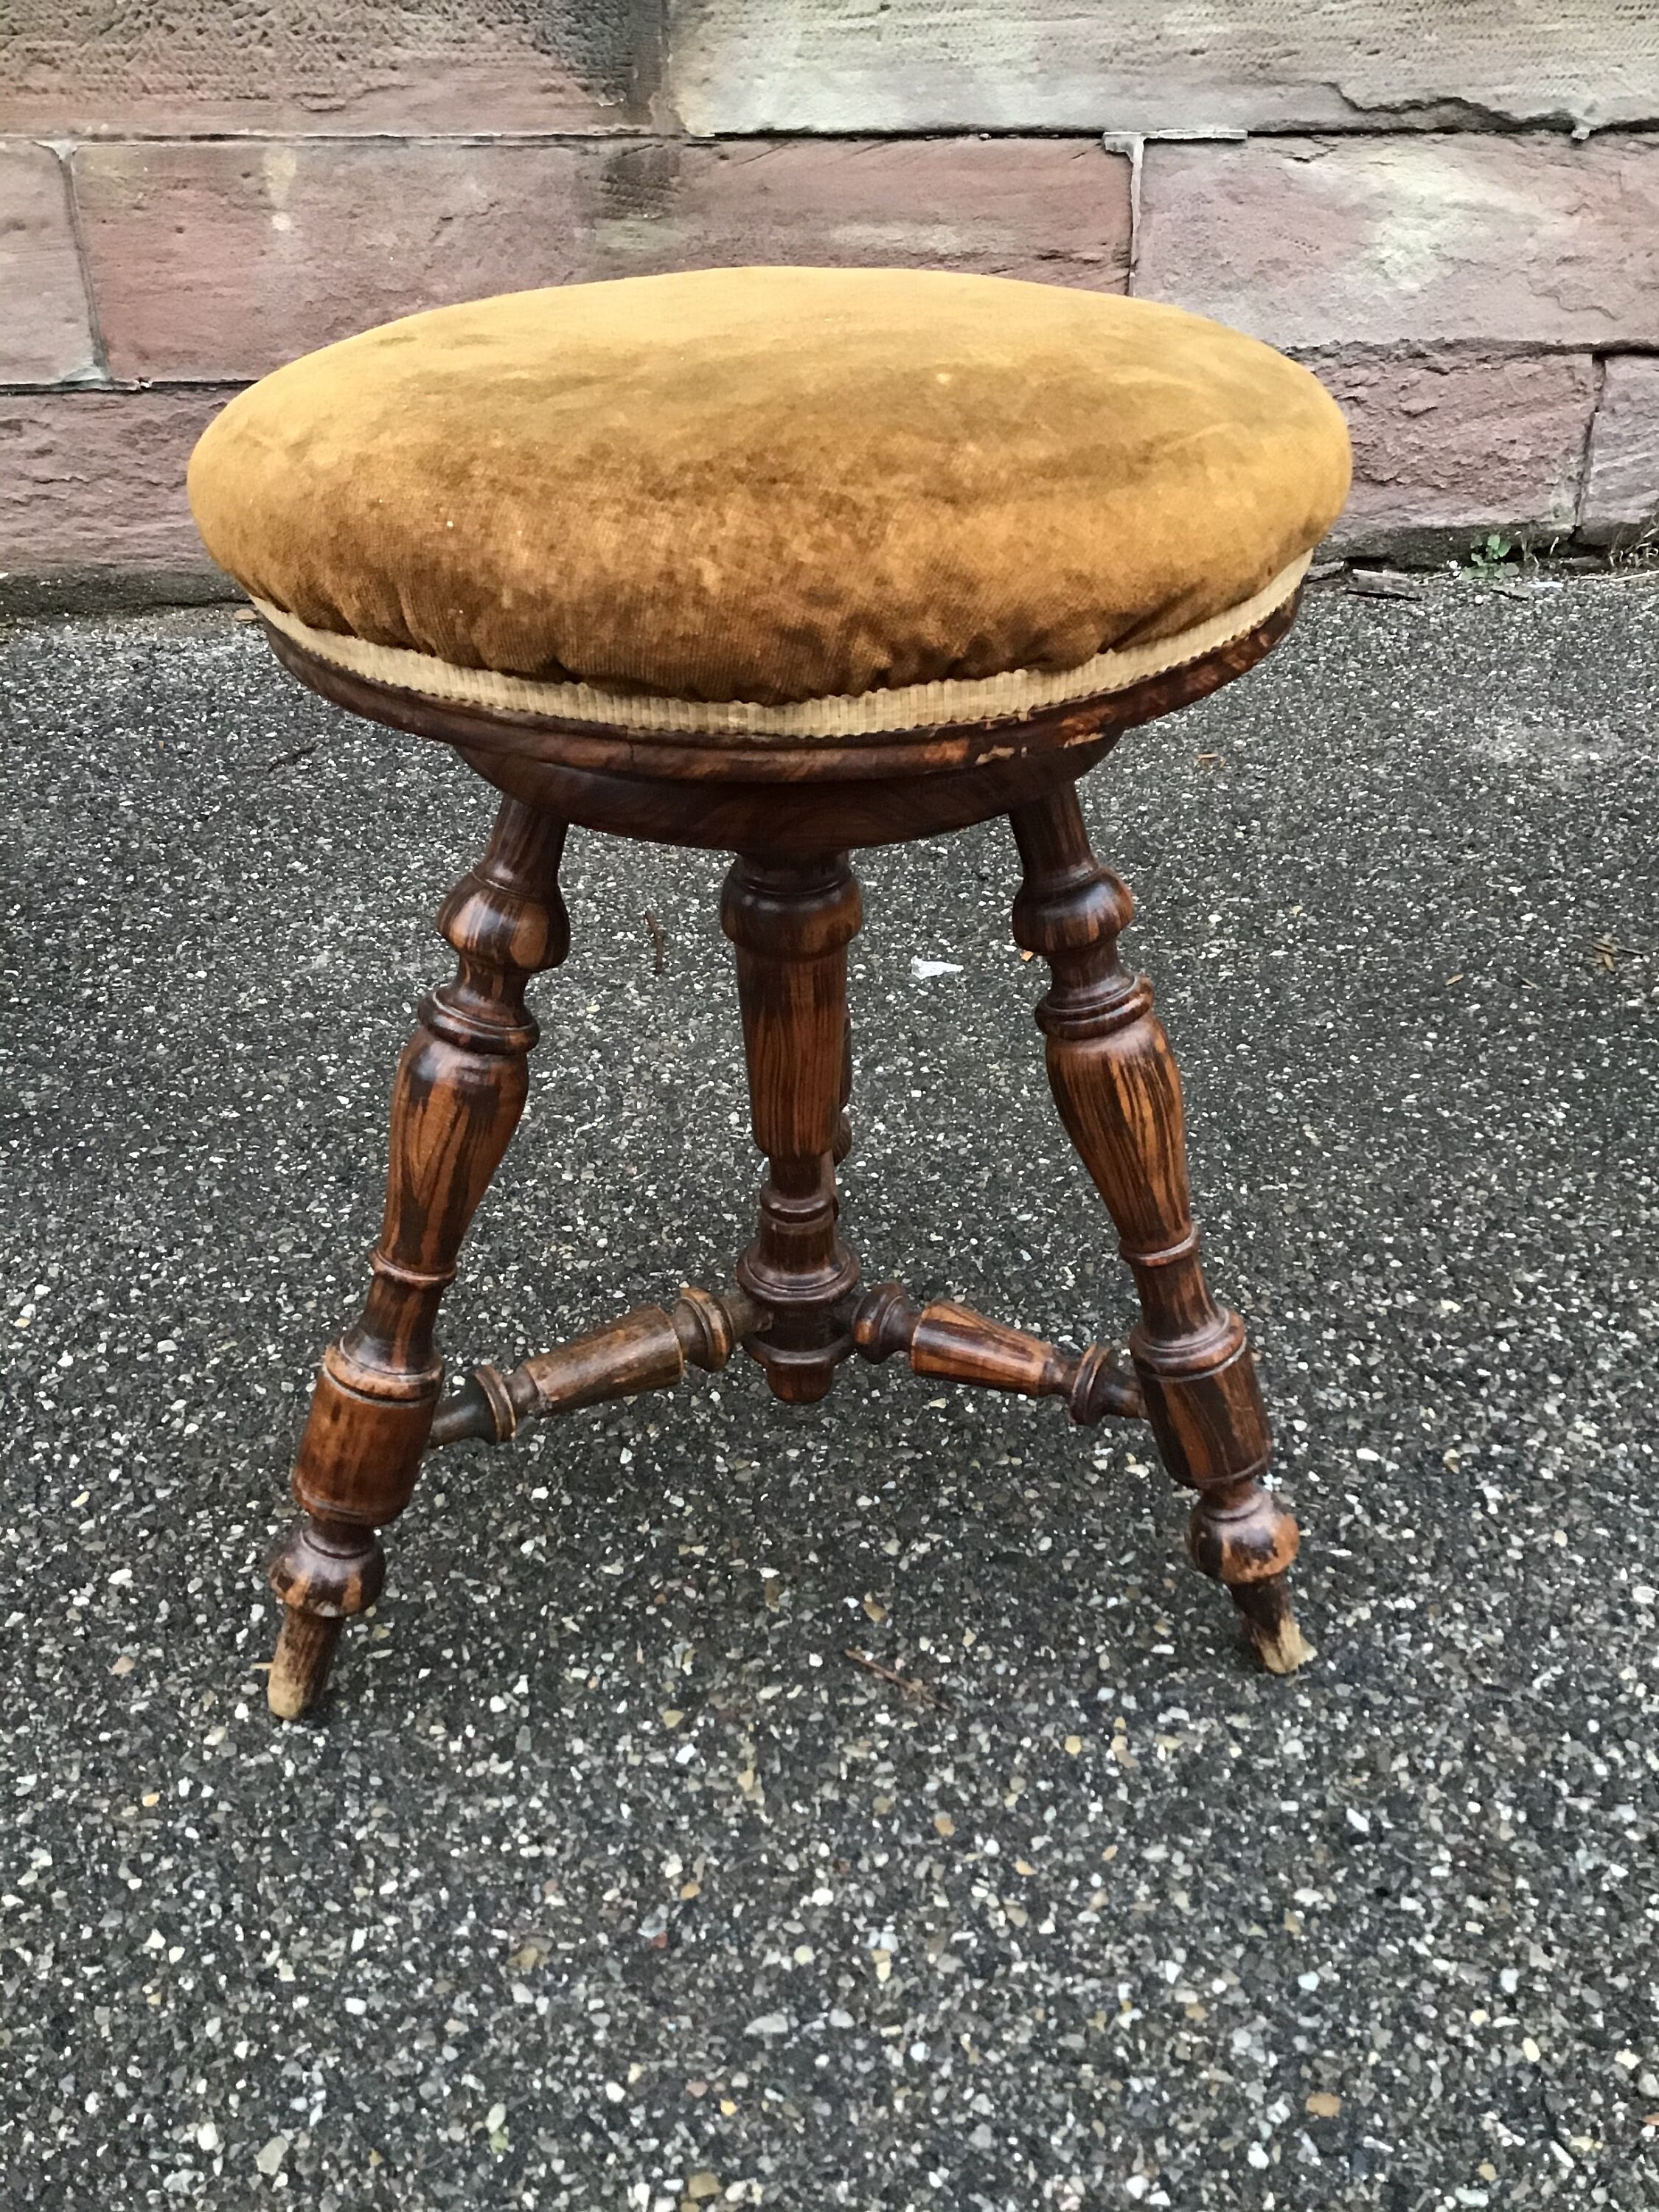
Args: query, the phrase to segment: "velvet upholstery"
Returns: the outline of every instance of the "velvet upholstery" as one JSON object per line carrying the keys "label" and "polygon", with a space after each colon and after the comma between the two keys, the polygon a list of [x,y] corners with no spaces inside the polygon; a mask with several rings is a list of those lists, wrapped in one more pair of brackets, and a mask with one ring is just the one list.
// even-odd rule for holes
{"label": "velvet upholstery", "polygon": [[694,700],[782,703],[1020,670],[1058,671],[1186,631],[1255,595],[1324,535],[1346,495],[1349,448],[1340,412],[1310,374],[1258,342],[1168,306],[1043,285],[936,272],[787,269],[716,270],[522,293],[415,315],[296,361],[234,398],[203,435],[189,470],[191,505],[210,552],[252,593],[312,627],[474,669]]}

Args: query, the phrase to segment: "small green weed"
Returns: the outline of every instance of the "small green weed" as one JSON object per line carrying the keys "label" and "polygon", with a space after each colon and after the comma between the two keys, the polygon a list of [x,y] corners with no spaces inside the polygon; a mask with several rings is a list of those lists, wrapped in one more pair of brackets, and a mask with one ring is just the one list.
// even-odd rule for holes
{"label": "small green weed", "polygon": [[1466,564],[1478,570],[1502,566],[1514,550],[1513,541],[1497,532],[1491,532],[1468,554]]}

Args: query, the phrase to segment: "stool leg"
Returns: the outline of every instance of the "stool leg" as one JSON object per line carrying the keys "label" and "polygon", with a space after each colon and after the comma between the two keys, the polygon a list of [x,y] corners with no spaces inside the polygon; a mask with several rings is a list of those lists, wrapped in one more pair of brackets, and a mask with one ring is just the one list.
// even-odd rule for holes
{"label": "stool leg", "polygon": [[1116,937],[1134,914],[1128,889],[1094,859],[1074,788],[1019,808],[1010,818],[1025,869],[1013,916],[1017,942],[1048,960],[1054,981],[1036,1014],[1047,1040],[1047,1066],[1061,1121],[1111,1214],[1136,1283],[1142,1313],[1129,1346],[1160,1454],[1173,1478],[1200,1493],[1189,1523],[1189,1550],[1197,1566],[1225,1585],[1265,1665],[1274,1673],[1290,1673],[1313,1655],[1292,1615],[1285,1575],[1298,1548],[1296,1522],[1260,1481],[1269,1461],[1271,1438],[1242,1319],[1214,1301],[1205,1281],[1190,1211],[1180,1078],[1146,980],[1129,976],[1119,963]]}
{"label": "stool leg", "polygon": [[433,1328],[466,1229],[512,1135],[527,1093],[527,1055],[538,1034],[523,999],[528,976],[563,959],[569,931],[556,880],[566,824],[505,799],[485,856],[445,902],[438,927],[459,956],[456,976],[423,1000],[394,1082],[386,1206],[361,1318],[325,1351],[294,1472],[293,1492],[303,1512],[272,1564],[270,1583],[286,1611],[268,1685],[270,1709],[284,1719],[300,1716],[321,1693],[344,1619],[374,1603],[385,1574],[379,1531],[408,1504],[443,1379]]}
{"label": "stool leg", "polygon": [[737,860],[722,899],[721,924],[734,944],[755,1139],[769,1165],[761,1194],[759,1233],[736,1266],[738,1284],[767,1310],[767,1321],[746,1342],[776,1396],[791,1402],[811,1402],[829,1391],[838,1363],[851,1352],[850,1302],[860,1271],[838,1234],[835,1170],[850,1079],[850,1042],[846,994],[847,946],[861,921],[860,895],[844,853],[818,860],[777,863],[748,855]]}

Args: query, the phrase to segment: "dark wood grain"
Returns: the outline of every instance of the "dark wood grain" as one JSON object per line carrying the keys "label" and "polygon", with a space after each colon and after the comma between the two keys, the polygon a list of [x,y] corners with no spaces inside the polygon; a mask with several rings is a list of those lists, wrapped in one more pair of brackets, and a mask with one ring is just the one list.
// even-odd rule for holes
{"label": "dark wood grain", "polygon": [[896,1283],[885,1283],[866,1293],[854,1311],[853,1331],[857,1350],[875,1363],[904,1351],[913,1373],[1028,1395],[1063,1399],[1074,1422],[1090,1425],[1108,1414],[1136,1419],[1145,1413],[1139,1386],[1120,1370],[1114,1348],[1096,1343],[1074,1354],[951,1301],[935,1301],[918,1309]]}
{"label": "dark wood grain", "polygon": [[1267,1666],[1288,1673],[1310,1655],[1291,1613],[1284,1575],[1297,1550],[1297,1524],[1262,1484],[1271,1439],[1242,1319],[1213,1301],[1204,1276],[1189,1202],[1182,1088],[1173,1054],[1153,1010],[1151,986],[1121,966],[1116,939],[1134,913],[1128,889],[1093,856],[1074,790],[1019,809],[1011,820],[1025,871],[1013,914],[1017,941],[1049,963],[1053,981],[1036,1016],[1046,1038],[1048,1075],[1062,1121],[1110,1213],[1135,1281],[1142,1313],[1129,1345],[1149,1419],[1170,1474],[1200,1493],[1188,1532],[1194,1563],[1227,1586]]}
{"label": "dark wood grain", "polygon": [[343,1619],[374,1602],[385,1572],[379,1530],[397,1516],[410,1498],[443,1381],[433,1328],[463,1237],[520,1117],[527,1089],[526,1058],[538,1034],[523,1000],[528,977],[564,958],[569,931],[556,880],[566,825],[504,799],[485,858],[445,903],[438,926],[459,957],[455,977],[425,1000],[394,1082],[386,1204],[366,1302],[359,1319],[325,1352],[295,1468],[292,1488],[304,1516],[275,1559],[271,1584],[288,1610],[269,1682],[272,1711],[293,1717],[321,1693]]}
{"label": "dark wood grain", "polygon": [[634,1309],[617,1320],[524,1361],[507,1376],[487,1364],[476,1369],[461,1391],[439,1408],[429,1433],[432,1449],[470,1438],[498,1444],[511,1440],[533,1420],[673,1386],[684,1379],[688,1364],[717,1372],[764,1318],[759,1308],[740,1290],[721,1297],[687,1285],[672,1310],[653,1305]]}
{"label": "dark wood grain", "polygon": [[838,1167],[850,1154],[853,1143],[853,1133],[850,1112],[854,1076],[852,1024],[849,1017],[844,1030],[842,1064],[835,1139],[832,1152],[834,1164]]}
{"label": "dark wood grain", "polygon": [[859,889],[843,853],[813,863],[741,856],[728,876],[722,901],[721,923],[734,945],[755,1141],[768,1160],[757,1237],[737,1263],[737,1280],[765,1310],[766,1321],[746,1341],[775,1395],[795,1403],[814,1401],[829,1391],[837,1364],[853,1349],[848,1310],[860,1267],[839,1236],[835,1165],[848,1055],[847,946],[862,919]]}

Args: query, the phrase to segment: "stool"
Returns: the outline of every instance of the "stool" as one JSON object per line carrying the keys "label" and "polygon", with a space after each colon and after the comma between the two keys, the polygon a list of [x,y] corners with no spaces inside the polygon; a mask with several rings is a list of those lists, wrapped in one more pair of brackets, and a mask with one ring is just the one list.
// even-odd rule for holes
{"label": "stool", "polygon": [[[196,449],[190,495],[208,549],[251,592],[277,659],[313,691],[361,716],[444,741],[503,794],[489,848],[440,914],[457,972],[425,1000],[395,1079],[386,1209],[362,1315],[325,1352],[293,1479],[301,1515],[271,1568],[284,1621],[269,1681],[272,1711],[297,1717],[321,1694],[343,1620],[374,1603],[385,1574],[380,1532],[407,1505],[425,1455],[471,1438],[501,1443],[535,1419],[667,1386],[744,1348],[785,1401],[819,1400],[848,1357],[905,1358],[916,1375],[1063,1400],[1073,1420],[1145,1419],[1170,1475],[1195,1492],[1189,1551],[1230,1592],[1260,1660],[1285,1674],[1309,1657],[1285,1591],[1297,1525],[1263,1484],[1270,1438],[1243,1323],[1207,1289],[1188,1202],[1181,1083],[1147,985],[1119,963],[1131,894],[1091,852],[1075,787],[1127,728],[1179,708],[1248,670],[1289,627],[1310,555],[1346,497],[1349,460],[1341,416],[1311,375],[1261,344],[1170,307],[1041,285],[910,270],[709,270],[512,295],[412,317],[295,362],[233,400]],[[733,852],[721,920],[734,948],[755,1142],[766,1161],[756,1235],[721,1290],[691,1288],[501,1372],[485,1364],[447,1400],[434,1326],[463,1240],[522,1110],[536,1030],[525,988],[568,947],[557,871],[570,823],[620,836]],[[951,1302],[917,1306],[891,1281],[866,1290],[839,1220],[835,1167],[848,1150],[852,1071],[846,950],[861,920],[849,851],[945,833],[1006,814],[1024,867],[1012,931],[1052,975],[1037,1013],[1058,1112],[1112,1219],[1140,1303],[1126,1357],[1097,1343],[1074,1355]]]}

